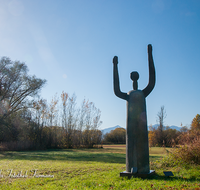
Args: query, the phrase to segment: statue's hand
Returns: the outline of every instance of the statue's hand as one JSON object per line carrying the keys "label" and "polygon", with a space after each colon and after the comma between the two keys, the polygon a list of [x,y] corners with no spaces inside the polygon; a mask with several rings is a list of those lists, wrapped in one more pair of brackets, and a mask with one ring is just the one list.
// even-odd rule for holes
{"label": "statue's hand", "polygon": [[152,53],[152,45],[150,43],[148,46],[148,53]]}
{"label": "statue's hand", "polygon": [[118,64],[118,57],[116,56],[114,56],[113,61],[114,64]]}

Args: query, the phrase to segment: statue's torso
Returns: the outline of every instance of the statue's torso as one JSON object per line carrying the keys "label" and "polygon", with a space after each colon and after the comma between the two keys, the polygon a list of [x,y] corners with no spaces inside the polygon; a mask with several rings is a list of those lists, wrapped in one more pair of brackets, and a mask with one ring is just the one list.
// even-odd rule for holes
{"label": "statue's torso", "polygon": [[144,115],[146,118],[146,104],[144,95],[142,91],[140,90],[133,90],[129,92],[128,91],[127,108],[127,112],[128,116],[127,116],[129,119],[131,123],[131,120],[134,120],[135,123],[137,121],[135,120],[144,119]]}
{"label": "statue's torso", "polygon": [[135,90],[137,91],[132,91],[128,92],[127,107],[127,136],[131,138],[130,140],[136,138],[143,139],[143,135],[147,132],[147,126],[146,111],[146,107],[145,98],[143,92],[140,90]]}

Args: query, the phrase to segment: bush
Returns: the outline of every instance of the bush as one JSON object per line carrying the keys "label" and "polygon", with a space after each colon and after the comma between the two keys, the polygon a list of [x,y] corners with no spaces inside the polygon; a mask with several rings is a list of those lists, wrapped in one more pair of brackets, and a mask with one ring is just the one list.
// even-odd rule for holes
{"label": "bush", "polygon": [[162,167],[167,167],[180,166],[186,166],[191,164],[195,164],[200,165],[200,139],[198,135],[197,137],[192,140],[191,142],[174,149],[174,150],[171,151],[173,152],[169,152],[168,156],[164,157],[161,161],[160,163]]}
{"label": "bush", "polygon": [[176,149],[173,153],[174,157],[177,158],[181,159],[183,162],[187,163],[191,163],[200,164],[200,138],[198,137],[194,138],[191,142],[192,143],[186,144],[184,145],[179,148]]}
{"label": "bush", "polygon": [[32,142],[28,141],[15,141],[13,142],[2,142],[0,145],[0,151],[18,151],[31,150],[35,149],[34,146],[34,144]]}

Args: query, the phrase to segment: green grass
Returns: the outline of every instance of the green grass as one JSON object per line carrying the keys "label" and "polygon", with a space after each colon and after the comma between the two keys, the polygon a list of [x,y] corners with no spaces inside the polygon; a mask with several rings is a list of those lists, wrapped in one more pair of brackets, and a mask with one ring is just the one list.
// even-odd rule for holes
{"label": "green grass", "polygon": [[[200,166],[191,166],[187,168],[176,167],[172,168],[161,168],[159,164],[155,164],[155,160],[159,160],[167,154],[164,148],[150,148],[150,161],[151,169],[156,169],[156,174],[148,179],[134,178],[128,179],[119,177],[119,173],[125,170],[125,155],[123,151],[120,151],[119,147],[109,148],[97,149],[78,149],[62,150],[40,151],[18,151],[0,152],[0,169],[4,177],[0,178],[0,189],[141,189],[196,189],[200,188],[200,174],[199,176]],[[8,169],[12,169],[15,174],[22,171],[23,175],[26,170],[28,176],[27,178],[11,178],[7,177],[9,173]],[[38,169],[37,174],[44,175],[54,175],[54,178],[37,178],[33,177],[33,169]],[[163,173],[164,170],[169,170],[174,173],[174,177],[165,177]]]}

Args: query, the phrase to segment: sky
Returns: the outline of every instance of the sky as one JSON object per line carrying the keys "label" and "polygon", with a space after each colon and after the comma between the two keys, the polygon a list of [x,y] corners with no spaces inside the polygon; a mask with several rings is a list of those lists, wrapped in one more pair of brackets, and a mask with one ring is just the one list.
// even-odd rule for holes
{"label": "sky", "polygon": [[112,60],[115,55],[120,59],[118,64],[121,90],[126,93],[132,90],[132,82],[129,75],[133,71],[138,71],[139,75],[138,86],[142,91],[148,83],[148,65],[147,44],[153,44],[153,55],[156,72],[156,86],[146,100],[148,125],[153,125],[157,123],[157,115],[163,105],[167,115],[164,121],[165,125],[185,126],[189,127],[193,118],[200,113],[200,40],[200,0],[90,0],[0,0],[0,57],[6,56],[13,60],[25,62],[29,69],[29,74],[48,81],[41,91],[41,97],[50,101],[55,94],[59,95],[64,91],[70,94],[76,93],[78,105],[85,98],[94,103],[101,111],[102,129],[119,125],[126,128],[126,101],[120,99],[114,95],[113,86],[113,65]]}

